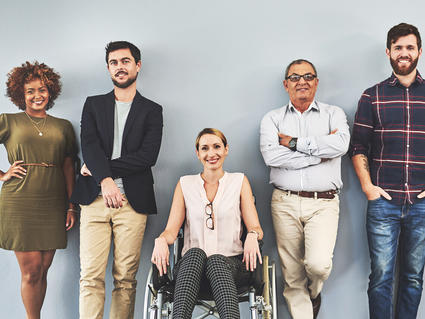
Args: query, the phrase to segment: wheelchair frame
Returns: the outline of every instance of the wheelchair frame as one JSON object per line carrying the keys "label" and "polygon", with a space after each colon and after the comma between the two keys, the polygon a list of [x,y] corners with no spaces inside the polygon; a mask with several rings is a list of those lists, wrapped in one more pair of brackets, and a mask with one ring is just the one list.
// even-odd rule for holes
{"label": "wheelchair frame", "polygon": [[[249,302],[249,307],[250,319],[277,319],[276,281],[276,274],[275,263],[269,260],[269,256],[263,256],[263,266],[262,281],[264,284],[262,293],[258,294],[253,286],[238,296],[238,302]],[[167,289],[167,284],[156,290],[154,288],[152,266],[148,274],[145,290],[144,301],[143,319],[171,319],[173,303],[171,302],[172,292]],[[199,310],[204,311],[194,319],[201,319],[210,316],[214,318],[219,318],[219,316],[214,301],[207,301],[198,299],[195,306]],[[181,229],[174,244],[173,251],[172,266],[176,265],[181,249],[183,236],[183,232]],[[171,269],[168,270],[170,275]]]}

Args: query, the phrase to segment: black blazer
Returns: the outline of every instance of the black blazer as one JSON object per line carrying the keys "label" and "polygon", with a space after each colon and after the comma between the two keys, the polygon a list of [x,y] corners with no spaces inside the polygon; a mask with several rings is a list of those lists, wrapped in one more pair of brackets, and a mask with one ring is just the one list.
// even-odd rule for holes
{"label": "black blazer", "polygon": [[124,129],[122,142],[121,157],[111,160],[113,147],[115,99],[114,90],[108,94],[88,97],[84,105],[81,122],[81,146],[83,159],[93,176],[83,176],[79,173],[71,200],[75,204],[90,205],[100,193],[100,183],[105,177],[122,178],[125,194],[130,204],[135,211],[146,214],[156,214],[157,211],[153,188],[153,178],[151,168],[156,162],[161,144],[163,123],[162,112],[162,107],[154,102],[147,99],[137,91],[131,106]]}

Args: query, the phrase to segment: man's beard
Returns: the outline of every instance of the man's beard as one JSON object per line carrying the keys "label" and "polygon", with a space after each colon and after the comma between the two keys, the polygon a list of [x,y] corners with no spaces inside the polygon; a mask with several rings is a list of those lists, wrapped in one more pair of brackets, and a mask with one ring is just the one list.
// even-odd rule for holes
{"label": "man's beard", "polygon": [[128,78],[126,82],[122,83],[120,83],[113,78],[111,78],[112,81],[115,86],[119,88],[126,88],[133,84],[136,81],[138,74],[137,72],[136,75],[132,78]]}
{"label": "man's beard", "polygon": [[395,59],[390,58],[390,62],[393,69],[394,73],[398,75],[403,76],[410,74],[416,67],[418,62],[418,58],[420,57],[418,57],[414,60],[409,59],[411,58],[405,58],[411,60],[410,66],[407,68],[399,68],[397,61],[397,60],[404,59],[402,58]]}

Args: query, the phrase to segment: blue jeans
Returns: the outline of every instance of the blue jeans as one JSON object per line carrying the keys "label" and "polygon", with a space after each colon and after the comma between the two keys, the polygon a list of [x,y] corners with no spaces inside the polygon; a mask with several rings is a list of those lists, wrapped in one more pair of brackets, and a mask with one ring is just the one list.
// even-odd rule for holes
{"label": "blue jeans", "polygon": [[421,200],[414,204],[395,205],[383,198],[375,200],[369,201],[367,215],[367,231],[371,264],[371,271],[368,291],[370,319],[392,319],[392,308],[393,286],[396,259],[399,245],[399,283],[396,308],[396,319],[416,319],[417,311],[421,297],[423,282],[423,273],[425,261],[425,200]]}

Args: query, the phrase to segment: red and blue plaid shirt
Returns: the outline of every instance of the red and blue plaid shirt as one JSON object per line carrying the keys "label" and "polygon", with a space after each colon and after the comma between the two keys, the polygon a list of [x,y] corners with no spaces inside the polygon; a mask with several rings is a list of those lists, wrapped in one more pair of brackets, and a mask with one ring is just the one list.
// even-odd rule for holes
{"label": "red and blue plaid shirt", "polygon": [[425,189],[425,82],[417,71],[416,79],[409,88],[404,87],[394,74],[386,80],[366,90],[361,96],[355,118],[350,146],[350,156],[361,154],[368,156],[370,167],[370,173],[373,184],[382,188],[392,196],[392,203],[399,205],[417,202],[417,195]]}

